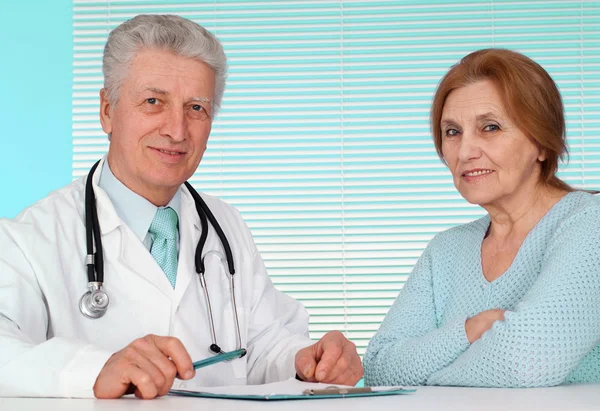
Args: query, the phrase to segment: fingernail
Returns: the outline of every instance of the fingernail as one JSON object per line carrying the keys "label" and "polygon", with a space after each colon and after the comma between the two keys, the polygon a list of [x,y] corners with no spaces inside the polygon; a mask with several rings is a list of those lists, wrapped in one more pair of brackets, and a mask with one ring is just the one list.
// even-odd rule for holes
{"label": "fingernail", "polygon": [[316,376],[317,380],[321,381],[325,378],[326,374],[324,371],[319,371]]}
{"label": "fingernail", "polygon": [[312,371],[312,367],[313,366],[309,365],[304,368],[303,373],[305,377],[310,377]]}
{"label": "fingernail", "polygon": [[189,370],[184,373],[184,377],[185,379],[189,379],[192,378],[193,374],[193,371],[191,370]]}

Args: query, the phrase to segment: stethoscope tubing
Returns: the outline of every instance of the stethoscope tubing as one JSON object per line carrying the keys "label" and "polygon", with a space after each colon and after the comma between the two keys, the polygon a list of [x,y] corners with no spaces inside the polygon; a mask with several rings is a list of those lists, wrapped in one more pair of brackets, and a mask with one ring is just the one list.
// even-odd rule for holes
{"label": "stethoscope tubing", "polygon": [[[211,302],[209,297],[208,288],[204,272],[198,273],[201,286],[202,286],[206,302],[207,302],[207,310],[212,342],[211,349],[214,352],[221,355],[223,352],[218,345],[216,341],[216,335]],[[224,271],[224,273],[230,280],[229,286],[231,295],[233,320],[234,322],[236,334],[236,345],[238,350],[241,349],[241,333],[239,323],[235,293],[235,283],[233,275]],[[211,254],[217,257],[221,263],[221,266],[224,267],[224,255],[214,249],[206,253],[202,258],[202,266],[205,267],[204,259]]]}
{"label": "stethoscope tubing", "polygon": [[[87,178],[85,190],[85,207],[86,229],[86,242],[87,250],[86,263],[89,283],[96,282],[102,284],[104,280],[103,260],[103,250],[100,230],[100,226],[97,213],[96,201],[92,182],[94,173],[100,162],[99,161],[94,164],[89,173]],[[94,253],[94,241],[96,245],[96,253]]]}
{"label": "stethoscope tubing", "polygon": [[[93,186],[93,176],[101,160],[98,160],[91,168],[86,180],[84,205],[85,211],[86,245],[87,253],[85,261],[87,267],[88,291],[80,298],[79,306],[81,313],[88,318],[93,319],[102,317],[107,311],[109,300],[105,292],[102,288],[104,280],[104,263],[102,242],[95,196]],[[210,209],[198,193],[189,182],[185,182],[186,187],[192,196],[201,222],[201,235],[195,251],[195,268],[205,295],[208,311],[212,344],[209,348],[218,355],[213,362],[225,361],[223,352],[217,343],[211,303],[206,284],[204,258],[202,252],[208,236],[208,221],[212,225],[220,240],[226,255],[226,260],[229,273],[225,273],[230,279],[231,301],[237,340],[237,350],[229,354],[238,353],[233,358],[240,355],[242,349],[244,356],[246,351],[241,348],[242,341],[235,296],[234,277],[235,272],[233,254],[228,241],[222,229]],[[223,259],[219,257],[223,266]],[[96,248],[94,253],[94,243]]]}

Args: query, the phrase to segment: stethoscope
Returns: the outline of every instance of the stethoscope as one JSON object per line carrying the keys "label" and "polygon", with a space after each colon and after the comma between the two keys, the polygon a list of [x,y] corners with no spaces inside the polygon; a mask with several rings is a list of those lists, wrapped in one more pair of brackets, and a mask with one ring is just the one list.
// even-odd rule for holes
{"label": "stethoscope", "polygon": [[[235,272],[232,252],[226,236],[209,208],[197,192],[189,183],[185,182],[186,186],[193,198],[201,223],[202,228],[200,238],[195,251],[195,266],[207,304],[212,343],[209,348],[213,352],[217,354],[225,354],[217,343],[212,310],[205,277],[205,266],[204,261],[207,255],[214,255],[220,260],[223,268],[227,262],[228,272],[224,270],[230,280],[230,287],[237,341],[237,351],[240,351],[241,356],[245,355],[246,350],[241,348],[242,343],[237,311],[234,286],[234,276]],[[88,290],[81,298],[79,304],[79,309],[84,316],[91,319],[101,318],[107,311],[109,303],[109,297],[102,287],[104,279],[103,250],[96,204],[96,200],[93,188],[93,175],[100,162],[100,159],[92,167],[87,177],[85,191],[85,217],[87,252],[86,259],[88,282],[87,286]],[[202,253],[208,234],[208,222],[209,220],[220,240],[225,251],[226,257],[216,250],[209,251],[203,258]],[[94,243],[96,244],[96,253],[92,252]]]}

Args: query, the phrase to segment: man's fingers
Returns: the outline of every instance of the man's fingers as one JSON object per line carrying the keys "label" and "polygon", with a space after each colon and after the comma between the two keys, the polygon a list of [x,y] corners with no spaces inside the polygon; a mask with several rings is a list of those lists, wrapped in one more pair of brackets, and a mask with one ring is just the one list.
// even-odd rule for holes
{"label": "man's fingers", "polygon": [[170,360],[164,356],[160,357],[153,357],[149,359],[157,369],[158,369],[162,376],[163,383],[160,385],[158,385],[159,389],[159,396],[166,395],[171,388],[175,379],[177,374],[177,370],[175,364]]}
{"label": "man's fingers", "polygon": [[354,386],[363,376],[364,372],[360,358],[357,352],[354,344],[348,344],[346,351],[351,355],[348,359],[348,367],[330,383],[348,385]]}
{"label": "man's fingers", "polygon": [[[141,351],[131,348],[128,353],[127,357],[132,363],[149,376],[156,387],[159,394],[157,395],[164,395],[170,388],[172,381],[169,383],[168,378],[157,364],[161,363],[160,353],[156,349],[154,353]],[[171,362],[167,358],[162,355],[162,362]],[[172,369],[175,366],[171,364]],[[165,386],[168,386],[166,390],[165,392]]]}
{"label": "man's fingers", "polygon": [[295,358],[295,364],[296,372],[302,380],[313,382],[317,380],[314,377],[315,369],[317,364],[313,356],[313,350],[314,346],[310,346],[305,348],[298,351]]}
{"label": "man's fingers", "polygon": [[118,370],[119,375],[111,374],[106,376],[101,380],[97,380],[94,389],[94,395],[100,399],[111,399],[118,398],[125,394],[131,385],[136,387],[135,391],[137,396],[148,399],[157,397],[158,392],[157,388],[151,376],[146,372],[133,363],[129,364]]}
{"label": "man's fingers", "polygon": [[[159,355],[163,357],[163,361],[171,362],[155,348],[151,350],[151,344],[145,344],[142,342],[134,342],[123,350],[123,362],[127,361],[130,365],[124,368],[129,372],[121,374],[121,378],[122,384],[126,384],[131,383],[137,388],[134,393],[141,398],[153,398],[167,393],[171,385],[161,370],[155,363],[159,361]],[[143,387],[139,387],[135,381],[132,381],[133,377],[145,384]],[[149,384],[153,385],[155,389],[149,389]]]}
{"label": "man's fingers", "polygon": [[362,372],[358,373],[355,369],[347,368],[341,375],[337,376],[334,380],[330,381],[326,381],[326,383],[340,385],[344,385],[355,386],[358,381],[362,378]]}
{"label": "man's fingers", "polygon": [[136,342],[136,347],[145,358],[139,362],[145,365],[139,367],[144,369],[149,365],[146,365],[144,360],[150,362],[160,377],[154,377],[157,384],[159,396],[166,395],[172,386],[177,373],[177,368],[173,361],[166,356],[154,343],[152,339],[142,339]]}
{"label": "man's fingers", "polygon": [[154,398],[158,396],[158,388],[152,378],[148,373],[133,364],[132,366],[128,367],[123,376],[124,380],[127,380],[136,387],[135,393],[136,397],[146,399],[150,399]]}
{"label": "man's fingers", "polygon": [[343,373],[337,376],[334,379],[325,381],[324,382],[328,384],[345,385],[347,385],[354,386],[356,382],[352,382],[353,378],[353,373],[348,369],[346,369]]}
{"label": "man's fingers", "polygon": [[158,349],[175,364],[177,374],[183,379],[190,379],[194,377],[195,372],[191,358],[189,354],[179,339],[172,337],[162,337],[160,336],[153,335],[149,336]]}
{"label": "man's fingers", "polygon": [[319,381],[323,381],[328,379],[328,375],[335,367],[343,352],[342,345],[334,343],[328,344],[324,341],[322,348],[323,348],[323,353],[316,367],[315,378]]}
{"label": "man's fingers", "polygon": [[343,345],[341,354],[334,365],[327,373],[325,377],[318,381],[329,383],[341,383],[337,381],[343,373],[344,375],[348,370],[352,371],[358,367],[362,372],[362,367],[360,363],[360,359],[357,354],[354,344],[348,342]]}
{"label": "man's fingers", "polygon": [[106,363],[97,378],[94,387],[94,394],[99,398],[118,398],[125,394],[132,393],[141,398],[152,398],[167,394],[173,383],[174,378],[178,372],[186,379],[193,378],[195,373],[189,355],[179,340],[172,337],[161,337],[149,335],[143,338],[136,340],[120,351],[114,354]]}

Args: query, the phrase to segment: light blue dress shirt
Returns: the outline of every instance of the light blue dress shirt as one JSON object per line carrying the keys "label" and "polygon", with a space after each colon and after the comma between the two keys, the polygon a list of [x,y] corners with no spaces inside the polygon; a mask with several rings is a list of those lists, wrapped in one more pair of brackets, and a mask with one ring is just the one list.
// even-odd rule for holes
{"label": "light blue dress shirt", "polygon": [[[115,177],[111,170],[107,159],[103,165],[98,185],[101,188],[106,192],[112,203],[118,215],[121,219],[135,234],[149,251],[153,243],[153,235],[149,233],[149,229],[158,208],[146,199],[131,190]],[[174,196],[166,207],[171,207],[177,214],[180,219],[181,199],[181,188],[179,188]],[[179,250],[179,236],[176,242]]]}

